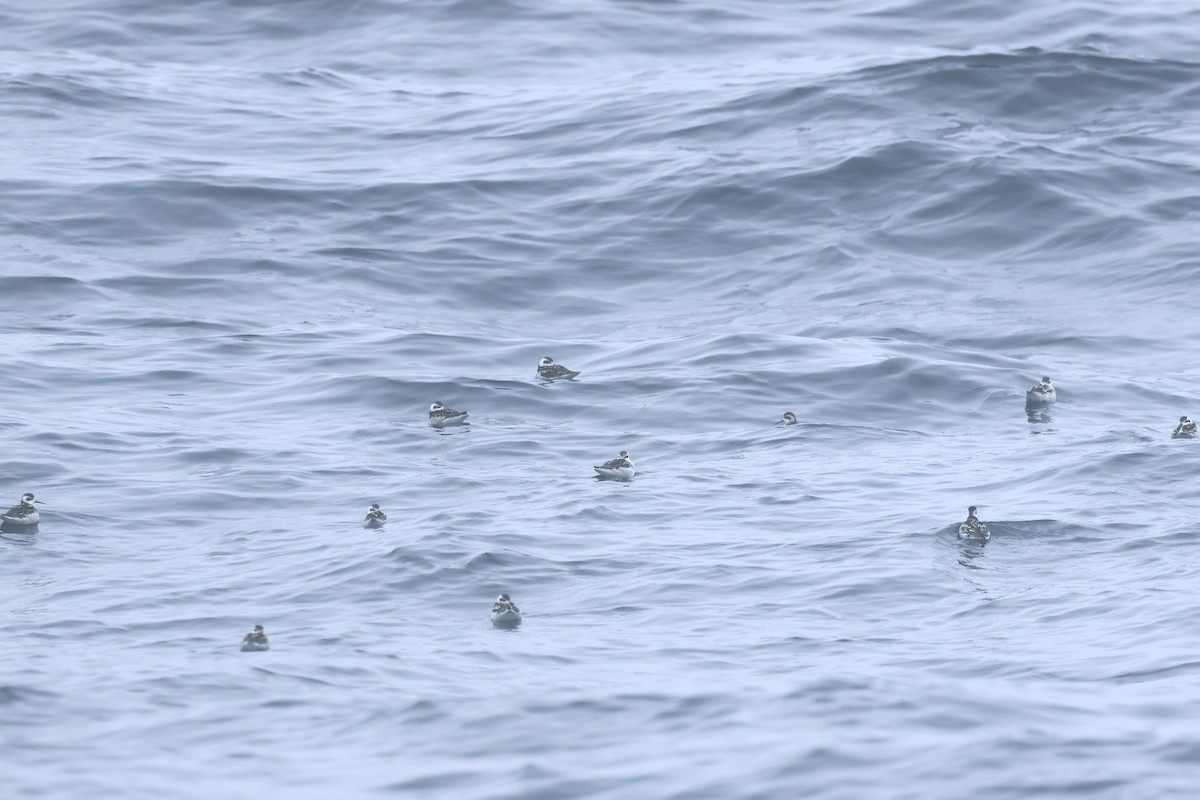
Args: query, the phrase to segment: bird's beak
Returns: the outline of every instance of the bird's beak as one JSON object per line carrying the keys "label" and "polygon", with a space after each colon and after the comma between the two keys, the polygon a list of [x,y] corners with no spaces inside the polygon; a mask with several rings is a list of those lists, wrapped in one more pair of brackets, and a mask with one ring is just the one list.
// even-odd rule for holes
{"label": "bird's beak", "polygon": [[44,501],[37,500],[33,501],[38,504],[42,504],[43,502]]}

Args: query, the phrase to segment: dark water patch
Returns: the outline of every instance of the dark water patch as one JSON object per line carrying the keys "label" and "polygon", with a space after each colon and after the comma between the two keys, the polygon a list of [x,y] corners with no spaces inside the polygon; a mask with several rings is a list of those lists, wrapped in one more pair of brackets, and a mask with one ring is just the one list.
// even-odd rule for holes
{"label": "dark water patch", "polygon": [[0,687],[0,706],[9,706],[27,703],[43,704],[53,700],[57,697],[53,693],[32,687],[19,685],[5,685]]}
{"label": "dark water patch", "polygon": [[149,108],[171,103],[169,98],[152,96],[140,91],[122,90],[121,84],[110,76],[105,80],[91,75],[69,74],[29,73],[0,80],[0,98],[8,97],[8,105],[19,113],[27,107],[34,112],[53,110],[53,117],[64,116],[63,111],[67,109],[80,108],[109,111],[120,108],[130,113],[144,112]]}
{"label": "dark water patch", "polygon": [[[337,247],[314,250],[314,255],[368,263],[399,264],[407,262],[406,254],[398,250],[358,247]],[[394,277],[391,284],[394,285]]]}
{"label": "dark water patch", "polygon": [[390,793],[400,792],[405,793],[417,791],[424,792],[435,790],[448,790],[468,785],[474,780],[477,781],[483,778],[483,773],[467,771],[456,771],[448,771],[437,774],[424,776],[387,784],[382,787],[383,791]]}
{"label": "dark water patch", "polygon": [[[228,287],[244,293],[249,285],[255,286],[255,292],[261,292],[263,284],[254,279],[298,280],[312,273],[315,267],[279,258],[253,258],[209,257],[176,261],[160,266],[154,271],[161,274],[147,274],[125,277],[133,285],[121,284],[118,279],[112,284],[151,293],[159,286],[166,288],[177,286],[186,292],[193,288],[186,281],[204,279],[211,281],[225,281]],[[263,280],[269,288],[269,280]]]}
{"label": "dark water patch", "polygon": [[32,525],[14,525],[4,522],[0,526],[0,539],[8,545],[16,547],[34,547],[38,543],[35,537],[40,531],[40,522]]}
{"label": "dark water patch", "polygon": [[274,82],[287,89],[297,89],[317,86],[342,90],[350,88],[354,83],[350,76],[343,75],[333,70],[313,68],[309,68],[284,72],[264,73],[263,78],[270,82]]}
{"label": "dark water patch", "polygon": [[[112,329],[184,332],[195,335],[217,335],[233,330],[234,326],[224,323],[187,316],[166,314],[149,316],[103,313],[90,314],[87,320],[88,324],[100,329]],[[178,284],[153,286],[156,281],[146,281],[139,289],[156,295],[159,289],[168,289],[167,294],[179,291],[187,295],[190,290],[216,288],[215,284],[200,282],[192,282],[184,280]]]}
{"label": "dark water patch", "polygon": [[1008,353],[1017,358],[1028,358],[1032,351],[1052,349],[1056,352],[1068,354],[1079,359],[1088,358],[1099,350],[1128,355],[1145,351],[1153,343],[1148,339],[1117,332],[1103,335],[1083,336],[1071,332],[1051,329],[1035,332],[1011,332],[1001,331],[985,339],[970,337],[954,337],[945,343],[952,348],[967,347],[985,353],[990,350]]}
{"label": "dark water patch", "polygon": [[0,275],[0,293],[14,302],[20,303],[20,307],[15,307],[14,311],[24,310],[27,314],[30,308],[51,307],[59,308],[68,303],[87,303],[108,298],[107,294],[100,291],[95,283],[65,276],[47,275],[31,275],[19,276],[10,274],[6,276]]}
{"label": "dark water patch", "polygon": [[1109,106],[1141,106],[1158,94],[1170,96],[1178,86],[1193,84],[1196,66],[1181,62],[1133,59],[1027,48],[1016,52],[941,57],[868,68],[860,74],[870,83],[880,82],[900,96],[918,97],[921,103],[997,119],[1030,130],[1055,130],[1064,125],[1076,125]]}
{"label": "dark water patch", "polygon": [[[1018,175],[1004,174],[1002,170],[976,164],[959,171],[951,170],[944,180],[953,184],[931,194],[937,198],[931,203],[921,203],[894,226],[874,237],[880,245],[904,254],[947,260],[975,257],[987,252],[1003,253],[1035,246],[1042,247],[1044,239],[1058,235],[1063,219],[1077,219],[1085,215],[1083,208],[1045,182],[1023,172]],[[1111,234],[1112,228],[1104,228],[1106,236]]]}

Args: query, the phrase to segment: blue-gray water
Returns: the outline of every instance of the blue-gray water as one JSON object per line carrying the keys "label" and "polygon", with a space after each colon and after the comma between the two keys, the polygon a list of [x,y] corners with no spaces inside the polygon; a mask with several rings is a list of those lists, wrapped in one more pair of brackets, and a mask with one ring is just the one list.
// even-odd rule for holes
{"label": "blue-gray water", "polygon": [[[774,0],[198,3],[22,1],[0,9],[0,331],[0,502],[32,490],[45,502],[38,533],[0,535],[0,793],[6,798],[869,798],[1194,798],[1200,769],[1196,482],[1200,445],[1168,436],[1180,414],[1197,414],[1200,175],[1200,12],[1192,2],[870,0],[855,4]],[[1026,418],[1023,391],[1046,373],[1061,398],[1045,420]],[[628,448],[640,470],[629,484],[595,481],[591,467]],[[471,411],[470,428],[438,433],[425,423],[431,400]],[[487,611],[503,590],[526,612],[518,631],[493,630]],[[973,503],[994,532],[986,547],[958,542],[955,529]],[[583,372],[575,383],[540,384],[533,370],[543,354]],[[270,653],[239,653],[240,637],[258,622],[273,639]],[[391,514],[382,532],[359,527],[371,501]],[[790,409],[803,425],[772,427]]]}

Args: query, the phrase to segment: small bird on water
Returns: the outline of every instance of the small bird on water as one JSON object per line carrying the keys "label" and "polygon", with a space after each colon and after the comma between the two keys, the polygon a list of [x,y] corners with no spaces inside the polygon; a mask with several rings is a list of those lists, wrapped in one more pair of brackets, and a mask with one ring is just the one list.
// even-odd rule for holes
{"label": "small bird on water", "polygon": [[497,627],[514,627],[520,624],[522,617],[519,609],[507,593],[503,593],[496,599],[491,612],[491,622]]}
{"label": "small bird on water", "polygon": [[1026,395],[1027,405],[1048,405],[1056,402],[1056,393],[1055,389],[1052,385],[1050,377],[1047,376],[1042,378],[1039,384],[1036,384],[1028,390]]}
{"label": "small bird on water", "polygon": [[617,458],[608,461],[601,465],[593,467],[600,478],[610,478],[626,480],[632,478],[635,473],[635,467],[627,451],[622,450]]}
{"label": "small bird on water", "polygon": [[379,503],[373,503],[370,506],[363,522],[363,527],[374,529],[383,527],[387,520],[387,514],[381,510]]}
{"label": "small bird on water", "polygon": [[19,503],[0,516],[0,522],[12,526],[24,526],[38,524],[41,514],[34,504],[42,501],[35,501],[35,496],[31,493],[26,493],[21,496]]}
{"label": "small bird on water", "polygon": [[959,538],[979,540],[986,540],[990,538],[990,532],[985,524],[980,521],[976,515],[976,506],[969,506],[967,519],[959,526]]}
{"label": "small bird on water", "polygon": [[269,642],[262,625],[255,625],[252,631],[244,636],[240,648],[242,652],[252,652],[269,650]]}
{"label": "small bird on water", "polygon": [[429,420],[431,425],[438,428],[455,425],[460,425],[465,423],[469,412],[453,410],[445,406],[440,402],[436,401],[431,404],[429,412]]}
{"label": "small bird on water", "polygon": [[537,369],[537,373],[538,377],[544,380],[572,379],[580,374],[580,372],[571,370],[561,365],[555,363],[551,357],[545,356],[541,360]]}

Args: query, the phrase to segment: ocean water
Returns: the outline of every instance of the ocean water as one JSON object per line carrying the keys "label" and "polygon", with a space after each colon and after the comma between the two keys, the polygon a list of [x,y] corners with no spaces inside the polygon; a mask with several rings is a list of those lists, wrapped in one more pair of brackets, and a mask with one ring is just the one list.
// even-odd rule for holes
{"label": "ocean water", "polygon": [[[201,2],[23,0],[0,8],[0,331],[0,502],[31,490],[44,502],[38,531],[0,534],[0,794],[7,798],[1195,798],[1200,777],[1197,508],[1200,443],[1169,438],[1179,415],[1200,413],[1194,283],[1200,271],[1200,10],[1194,3],[746,0]],[[1045,415],[1026,415],[1023,392],[1043,375],[1053,376],[1060,399]],[[632,482],[597,481],[591,468],[627,448],[639,467]],[[471,425],[439,432],[426,424],[430,401],[469,410]],[[487,612],[508,591],[526,614],[517,630],[494,630]],[[994,534],[985,545],[960,542],[956,527],[973,503]],[[543,384],[533,373],[543,354],[582,372],[577,381]],[[237,644],[254,623],[265,625],[272,650],[241,654]],[[372,501],[391,516],[382,531],[360,527]]]}

